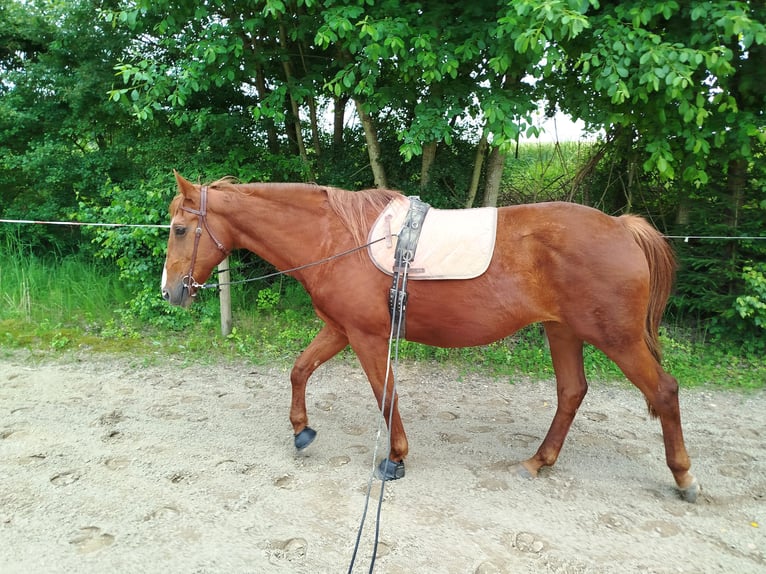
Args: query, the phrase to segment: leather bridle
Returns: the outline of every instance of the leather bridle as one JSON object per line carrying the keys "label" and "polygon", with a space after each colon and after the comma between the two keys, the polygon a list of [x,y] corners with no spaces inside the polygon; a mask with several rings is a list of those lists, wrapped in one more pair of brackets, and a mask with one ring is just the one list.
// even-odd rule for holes
{"label": "leather bridle", "polygon": [[198,288],[204,286],[196,282],[193,276],[193,272],[196,261],[200,239],[204,228],[219,250],[228,256],[229,252],[225,247],[221,241],[219,241],[208,225],[207,216],[207,198],[208,186],[202,186],[200,189],[200,209],[198,210],[183,206],[180,207],[182,210],[198,216],[198,221],[196,229],[193,249],[188,274],[182,278],[184,287],[191,292],[191,287]]}

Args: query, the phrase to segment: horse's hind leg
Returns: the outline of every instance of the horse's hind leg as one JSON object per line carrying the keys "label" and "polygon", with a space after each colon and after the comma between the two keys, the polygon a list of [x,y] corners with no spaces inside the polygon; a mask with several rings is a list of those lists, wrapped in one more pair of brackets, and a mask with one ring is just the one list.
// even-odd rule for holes
{"label": "horse's hind leg", "polygon": [[544,325],[549,342],[551,355],[557,383],[557,409],[548,432],[535,455],[520,464],[519,474],[523,476],[537,476],[538,470],[543,466],[552,466],[556,461],[578,409],[587,392],[587,382],[585,376],[583,362],[583,341],[575,335],[569,327],[560,323],[549,322]]}
{"label": "horse's hind leg", "polygon": [[667,464],[673,475],[682,497],[689,502],[695,502],[700,489],[695,477],[689,472],[691,463],[685,447],[681,423],[678,396],[678,385],[676,379],[664,371],[643,341],[615,355],[609,354],[631,382],[641,390],[645,397],[651,413],[659,417],[662,429]]}
{"label": "horse's hind leg", "polygon": [[305,448],[316,438],[316,431],[308,426],[308,418],[306,409],[305,396],[306,385],[310,376],[320,365],[339,353],[348,343],[348,339],[344,334],[326,324],[308,346],[299,356],[296,360],[290,376],[292,387],[292,396],[290,412],[290,420],[293,426],[295,447],[300,450]]}

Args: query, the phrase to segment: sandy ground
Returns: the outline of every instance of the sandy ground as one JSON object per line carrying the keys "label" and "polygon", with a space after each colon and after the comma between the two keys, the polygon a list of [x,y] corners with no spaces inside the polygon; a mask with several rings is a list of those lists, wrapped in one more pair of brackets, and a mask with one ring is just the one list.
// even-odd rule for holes
{"label": "sandy ground", "polygon": [[[309,415],[320,436],[304,453],[295,453],[288,419],[289,387],[286,368],[241,365],[209,366],[141,366],[141,359],[83,357],[40,363],[18,354],[0,360],[0,573],[323,573],[348,572],[370,480],[379,419],[368,384],[355,362],[337,360],[319,370],[309,386]],[[705,389],[683,391],[682,406],[687,442],[703,491],[696,505],[678,499],[664,457],[658,422],[649,418],[638,390],[621,384],[593,384],[556,466],[532,481],[509,474],[510,465],[535,451],[553,415],[555,392],[553,382],[503,381],[442,368],[435,364],[400,365],[401,411],[412,446],[405,479],[384,486],[375,573],[587,573],[766,572],[766,393],[742,394]],[[380,482],[376,481],[353,572],[369,571]]]}

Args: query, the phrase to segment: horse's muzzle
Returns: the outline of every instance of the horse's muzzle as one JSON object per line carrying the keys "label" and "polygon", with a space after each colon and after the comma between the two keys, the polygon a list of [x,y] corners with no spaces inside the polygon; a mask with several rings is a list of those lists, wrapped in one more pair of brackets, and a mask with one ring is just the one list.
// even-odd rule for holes
{"label": "horse's muzzle", "polygon": [[192,292],[190,287],[183,282],[181,282],[173,287],[167,286],[162,288],[161,291],[163,299],[169,303],[176,306],[187,307],[191,304],[196,293]]}

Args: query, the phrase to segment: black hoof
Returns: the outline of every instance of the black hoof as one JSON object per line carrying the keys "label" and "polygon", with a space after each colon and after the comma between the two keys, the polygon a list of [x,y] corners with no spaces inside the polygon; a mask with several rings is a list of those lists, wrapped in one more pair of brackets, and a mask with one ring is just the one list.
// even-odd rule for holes
{"label": "black hoof", "polygon": [[316,431],[309,427],[305,427],[303,430],[294,436],[294,440],[295,448],[300,451],[304,449],[310,445],[314,440],[317,434]]}
{"label": "black hoof", "polygon": [[378,470],[378,478],[385,481],[396,480],[404,477],[405,473],[404,461],[397,462],[393,461],[388,458],[385,459],[381,460]]}

